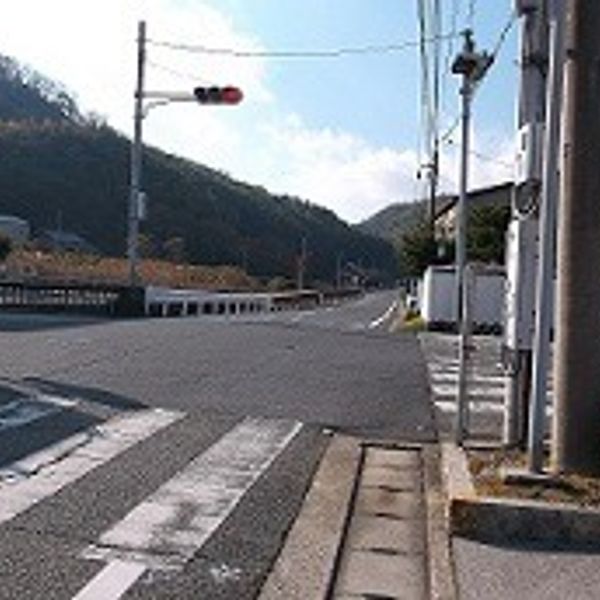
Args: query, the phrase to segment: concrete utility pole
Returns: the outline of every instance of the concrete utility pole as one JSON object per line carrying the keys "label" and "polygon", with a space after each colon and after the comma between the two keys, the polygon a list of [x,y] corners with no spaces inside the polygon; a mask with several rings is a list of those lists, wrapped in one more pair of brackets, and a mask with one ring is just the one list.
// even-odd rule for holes
{"label": "concrete utility pole", "polygon": [[521,63],[520,93],[518,108],[518,142],[517,169],[511,221],[507,239],[507,314],[505,326],[506,363],[508,368],[503,439],[505,446],[524,446],[527,434],[528,403],[530,391],[535,303],[535,279],[537,255],[538,215],[539,198],[541,190],[543,143],[546,96],[546,74],[548,62],[548,43],[546,10],[547,0],[515,0],[516,9],[522,20],[520,47]]}
{"label": "concrete utility pole", "polygon": [[551,0],[549,15],[550,19],[550,60],[548,78],[546,121],[545,129],[542,198],[540,210],[540,232],[539,239],[540,253],[538,264],[536,308],[535,312],[536,320],[533,355],[533,366],[528,439],[528,467],[532,473],[542,473],[544,464],[544,439],[546,427],[547,385],[550,357],[551,329],[553,323],[554,305],[555,240],[558,205],[560,138],[564,57],[564,21],[566,0]]}
{"label": "concrete utility pole", "polygon": [[134,122],[134,136],[131,150],[130,190],[128,212],[128,235],[127,252],[129,275],[129,284],[133,286],[138,282],[137,268],[139,259],[138,252],[139,224],[142,194],[141,187],[142,157],[142,124],[144,116],[143,111],[146,33],[146,25],[145,21],[139,21],[138,28],[137,77],[135,95]]}
{"label": "concrete utility pole", "polygon": [[298,258],[297,275],[297,287],[298,291],[304,290],[304,280],[306,267],[307,253],[307,243],[306,236],[303,236],[301,240],[301,247],[300,254]]}
{"label": "concrete utility pole", "polygon": [[555,411],[552,452],[552,464],[555,471],[588,474],[600,474],[600,285],[594,271],[600,263],[600,168],[598,163],[600,154],[600,4],[597,0],[570,0],[568,4],[566,35],[564,142],[562,169],[562,200],[558,234],[558,303],[555,369]]}
{"label": "concrete utility pole", "polygon": [[456,278],[456,313],[459,330],[459,361],[457,407],[455,434],[457,443],[462,444],[466,435],[468,410],[466,388],[466,371],[469,330],[466,307],[467,291],[465,287],[466,243],[468,171],[468,162],[470,138],[471,105],[475,85],[484,75],[491,64],[492,58],[485,53],[476,53],[471,31],[467,29],[464,33],[464,42],[463,49],[452,64],[452,73],[462,75],[462,84],[460,92],[462,98],[461,117],[461,153],[459,193],[456,222],[456,258],[455,262]]}

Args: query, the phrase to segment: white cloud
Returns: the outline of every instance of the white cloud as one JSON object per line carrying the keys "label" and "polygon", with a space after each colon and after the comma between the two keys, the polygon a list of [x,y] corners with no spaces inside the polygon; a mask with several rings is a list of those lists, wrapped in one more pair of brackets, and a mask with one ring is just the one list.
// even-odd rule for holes
{"label": "white cloud", "polygon": [[[475,189],[509,181],[514,177],[514,162],[515,150],[513,140],[501,135],[474,130],[471,136],[471,150],[469,157],[468,188]],[[460,148],[458,144],[454,143],[443,148],[441,170],[441,189],[448,192],[456,193],[459,186]]]}
{"label": "white cloud", "polygon": [[265,142],[269,152],[278,157],[281,168],[268,186],[275,191],[291,193],[331,208],[341,216],[352,222],[360,221],[393,202],[406,201],[414,199],[417,162],[416,154],[412,151],[400,151],[386,147],[375,147],[363,139],[346,132],[329,129],[313,129],[305,125],[298,115],[285,117],[281,122],[264,127]]}
{"label": "white cloud", "polygon": [[[415,177],[418,166],[417,152],[376,145],[349,132],[310,126],[298,115],[289,115],[268,86],[267,62],[259,59],[241,60],[177,51],[150,43],[148,50],[147,89],[180,91],[207,82],[240,84],[245,93],[243,109],[176,104],[152,110],[144,124],[144,141],[164,149],[228,172],[233,176],[263,186],[275,192],[296,195],[331,208],[343,218],[355,222],[363,219],[393,202],[413,200],[422,188]],[[248,32],[238,31],[229,17],[197,0],[104,0],[100,3],[77,0],[22,0],[6,4],[0,24],[0,53],[9,54],[73,89],[84,110],[92,110],[106,116],[110,124],[129,135],[132,131],[133,93],[135,77],[135,38],[138,19],[147,18],[149,39],[195,45],[263,50],[260,40]],[[472,185],[503,181],[510,172],[502,164],[473,158]],[[474,148],[501,161],[512,162],[512,145],[476,142]],[[443,174],[455,188],[458,172],[456,147],[444,155]],[[155,65],[178,71],[174,74]]]}

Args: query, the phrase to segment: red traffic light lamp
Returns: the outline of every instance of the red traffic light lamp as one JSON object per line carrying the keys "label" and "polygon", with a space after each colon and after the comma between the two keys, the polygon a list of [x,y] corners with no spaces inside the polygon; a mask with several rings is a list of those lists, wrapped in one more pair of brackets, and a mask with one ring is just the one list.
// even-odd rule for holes
{"label": "red traffic light lamp", "polygon": [[195,87],[193,91],[195,97],[200,104],[210,104],[214,105],[219,104],[225,104],[232,105],[239,104],[243,98],[243,93],[239,88],[232,86],[223,86],[225,87],[211,86],[207,87],[203,86]]}

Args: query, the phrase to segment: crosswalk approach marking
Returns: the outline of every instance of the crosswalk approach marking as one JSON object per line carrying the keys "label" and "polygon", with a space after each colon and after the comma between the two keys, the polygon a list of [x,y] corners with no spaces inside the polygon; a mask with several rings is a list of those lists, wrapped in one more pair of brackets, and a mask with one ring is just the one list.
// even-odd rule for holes
{"label": "crosswalk approach marking", "polygon": [[91,429],[87,432],[74,435],[54,445],[35,453],[0,470],[0,523],[7,521],[49,496],[53,495],[100,465],[107,462],[125,450],[182,418],[184,413],[159,409],[149,409],[121,415]]}
{"label": "crosswalk approach marking", "polygon": [[[107,565],[72,600],[118,600],[147,569],[166,569],[181,568],[205,543],[232,511],[246,493],[302,428],[302,423],[276,420],[270,421],[246,418],[229,432],[112,527],[101,535],[98,543],[90,546],[82,553],[84,558],[107,561]],[[107,594],[107,582],[123,573],[132,576],[127,587],[117,586],[115,592]]]}

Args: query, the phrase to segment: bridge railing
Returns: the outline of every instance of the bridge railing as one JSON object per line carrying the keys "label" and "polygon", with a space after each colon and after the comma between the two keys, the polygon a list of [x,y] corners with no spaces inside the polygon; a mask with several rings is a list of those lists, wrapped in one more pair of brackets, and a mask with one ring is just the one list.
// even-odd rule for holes
{"label": "bridge railing", "polygon": [[0,310],[13,311],[53,312],[126,317],[140,315],[143,311],[144,289],[125,286],[87,283],[57,283],[45,282],[41,283],[23,282],[0,282]]}
{"label": "bridge railing", "polygon": [[139,287],[93,283],[15,282],[2,281],[0,285],[0,310],[13,311],[54,312],[124,317],[148,316],[160,317],[224,315],[240,315],[273,312],[277,311],[310,309],[333,300],[345,298],[350,294],[324,294],[316,290],[299,290],[275,292],[234,292],[191,289],[176,289],[151,286]]}

